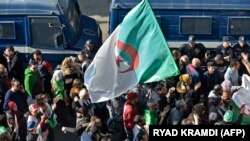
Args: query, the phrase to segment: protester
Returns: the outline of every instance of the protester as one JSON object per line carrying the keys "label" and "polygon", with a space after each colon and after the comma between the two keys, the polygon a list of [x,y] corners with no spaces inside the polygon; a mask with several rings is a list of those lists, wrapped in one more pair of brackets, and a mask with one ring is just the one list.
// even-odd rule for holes
{"label": "protester", "polygon": [[16,52],[13,46],[7,46],[5,50],[3,55],[6,59],[7,63],[5,64],[7,64],[8,76],[10,80],[14,78],[17,79],[23,84],[24,76],[24,67],[21,54],[17,51]]}
{"label": "protester", "polygon": [[24,86],[26,91],[28,95],[28,104],[35,103],[35,99],[36,95],[40,94],[41,92],[42,94],[42,84],[40,80],[39,74],[37,70],[37,63],[32,59],[30,59],[29,64],[29,68],[28,66],[25,70],[25,77]]}

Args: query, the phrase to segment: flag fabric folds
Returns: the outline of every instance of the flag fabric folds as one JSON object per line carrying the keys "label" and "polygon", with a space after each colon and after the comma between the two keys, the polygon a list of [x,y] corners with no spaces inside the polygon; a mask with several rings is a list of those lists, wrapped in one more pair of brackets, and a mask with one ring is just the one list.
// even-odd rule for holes
{"label": "flag fabric folds", "polygon": [[93,103],[105,101],[116,97],[137,86],[138,83],[145,83],[159,81],[172,76],[178,75],[179,71],[172,56],[168,45],[163,35],[148,1],[149,0],[143,0],[125,16],[123,21],[115,30],[104,43],[97,53],[93,61],[85,72],[84,82],[89,92],[91,100]]}
{"label": "flag fabric folds", "polygon": [[236,121],[237,120],[240,113],[240,109],[244,107],[244,112],[242,124],[244,124],[249,125],[250,123],[250,77],[248,75],[244,74],[242,77],[242,88],[240,88],[237,92],[233,94],[232,101],[231,100],[230,105],[234,114],[234,121]]}

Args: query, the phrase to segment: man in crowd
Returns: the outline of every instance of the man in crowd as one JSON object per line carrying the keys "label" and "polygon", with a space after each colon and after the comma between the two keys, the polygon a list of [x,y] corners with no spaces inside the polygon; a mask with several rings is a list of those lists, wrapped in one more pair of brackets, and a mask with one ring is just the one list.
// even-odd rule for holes
{"label": "man in crowd", "polygon": [[138,113],[136,106],[136,104],[138,101],[138,94],[134,92],[129,92],[127,95],[127,100],[124,106],[123,121],[124,125],[127,135],[127,137],[128,141],[133,141],[134,136],[133,131],[133,129],[135,125],[134,119],[135,117]]}
{"label": "man in crowd", "polygon": [[7,63],[6,62],[7,66],[7,67],[9,78],[10,80],[14,78],[17,79],[22,83],[23,83],[24,77],[24,72],[23,74],[24,70],[23,63],[22,63],[23,61],[21,57],[21,54],[17,51],[15,51],[13,46],[7,46],[4,52],[4,58],[5,56]]}
{"label": "man in crowd", "polygon": [[4,104],[3,107],[5,111],[7,111],[9,110],[8,106],[8,102],[11,101],[15,102],[17,106],[18,115],[17,116],[17,122],[19,123],[19,127],[18,132],[19,132],[20,140],[24,141],[25,139],[26,141],[26,134],[27,130],[26,125],[24,114],[27,111],[28,107],[26,100],[27,98],[27,94],[26,96],[25,91],[19,80],[15,79],[14,78],[11,82],[11,87],[7,92],[5,96]]}
{"label": "man in crowd", "polygon": [[180,49],[179,47],[179,51],[181,54],[181,56],[186,55],[188,56],[191,61],[194,58],[198,58],[203,61],[206,51],[206,50],[205,46],[201,43],[196,43],[195,37],[194,35],[190,35],[188,38],[188,44],[185,44],[181,45]]}
{"label": "man in crowd", "polygon": [[232,61],[231,59],[230,65],[227,70],[224,76],[225,80],[229,80],[233,86],[239,86],[240,77],[239,76],[238,70],[240,66],[240,64],[238,60],[234,59]]}
{"label": "man in crowd", "polygon": [[87,40],[85,44],[85,48],[82,50],[86,53],[86,57],[91,60],[93,59],[97,51],[96,50],[95,45],[94,47],[94,42],[91,40]]}
{"label": "man in crowd", "polygon": [[35,50],[37,51],[33,52],[33,57],[36,63],[37,63],[37,67],[41,82],[42,82],[42,91],[45,92],[45,93],[50,95],[50,99],[53,99],[53,95],[51,91],[51,85],[50,81],[52,77],[53,73],[53,71],[52,67],[50,63],[44,60],[42,54],[40,50]]}
{"label": "man in crowd", "polygon": [[229,38],[227,37],[223,37],[222,42],[219,46],[216,47],[216,54],[221,54],[223,56],[223,60],[228,64],[229,64],[232,53],[232,47],[229,45],[231,44]]}
{"label": "man in crowd", "polygon": [[25,89],[28,95],[28,104],[34,103],[34,100],[35,96],[41,93],[42,93],[42,85],[40,80],[39,75],[37,71],[37,63],[32,59],[31,58],[29,62],[29,66],[30,67],[26,68],[25,73],[25,78],[24,83]]}
{"label": "man in crowd", "polygon": [[240,36],[238,42],[233,46],[232,51],[233,49],[232,54],[232,58],[235,59],[239,60],[241,65],[240,66],[239,71],[239,75],[242,76],[244,74],[249,74],[245,66],[243,65],[241,61],[242,61],[242,58],[241,54],[244,53],[244,54],[249,55],[250,53],[250,47],[247,43],[246,38],[244,36]]}

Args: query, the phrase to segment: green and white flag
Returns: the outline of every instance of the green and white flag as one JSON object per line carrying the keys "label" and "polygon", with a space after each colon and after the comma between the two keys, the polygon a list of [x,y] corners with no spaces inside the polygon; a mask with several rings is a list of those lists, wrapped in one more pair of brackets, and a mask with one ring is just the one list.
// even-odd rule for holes
{"label": "green and white flag", "polygon": [[243,119],[241,124],[250,125],[250,77],[248,75],[244,74],[243,73],[242,80],[242,88],[241,88],[235,93],[234,93],[231,101],[229,105],[231,107],[234,114],[233,119],[235,121],[237,121],[238,117],[239,117],[241,108],[244,108],[244,112]]}
{"label": "green and white flag", "polygon": [[168,45],[162,33],[148,0],[143,0],[126,15],[122,23],[121,23],[104,43],[97,53],[93,61],[86,71],[85,74],[85,84],[89,92],[91,100],[94,103],[108,100],[118,96],[137,86],[138,83],[145,83],[159,81],[169,77],[174,76],[179,74],[179,70],[172,56]]}

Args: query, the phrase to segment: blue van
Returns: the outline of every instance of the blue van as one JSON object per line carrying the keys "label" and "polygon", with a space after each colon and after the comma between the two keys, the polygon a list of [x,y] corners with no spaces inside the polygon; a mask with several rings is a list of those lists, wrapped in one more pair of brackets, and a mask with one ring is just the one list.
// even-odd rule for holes
{"label": "blue van", "polygon": [[[214,48],[221,43],[223,36],[228,36],[232,43],[237,41],[239,36],[243,35],[250,40],[250,0],[149,0],[163,33],[171,48],[178,48],[181,44],[186,43],[189,35],[191,34],[195,35],[197,41],[203,43],[208,48]],[[120,24],[125,16],[128,12],[130,10],[142,0],[112,0],[110,10],[109,32],[112,33],[116,27]]]}
{"label": "blue van", "polygon": [[45,59],[54,64],[61,63],[64,57],[76,53],[76,51],[83,49],[86,40],[91,39],[95,43],[95,47],[98,48],[102,45],[102,34],[101,30],[99,26],[95,20],[82,14],[79,7],[77,0],[0,0],[0,50],[4,50],[5,46],[10,45],[14,46],[15,50],[20,52],[26,54],[26,59],[29,59],[29,54],[35,50],[40,49],[44,55]]}

